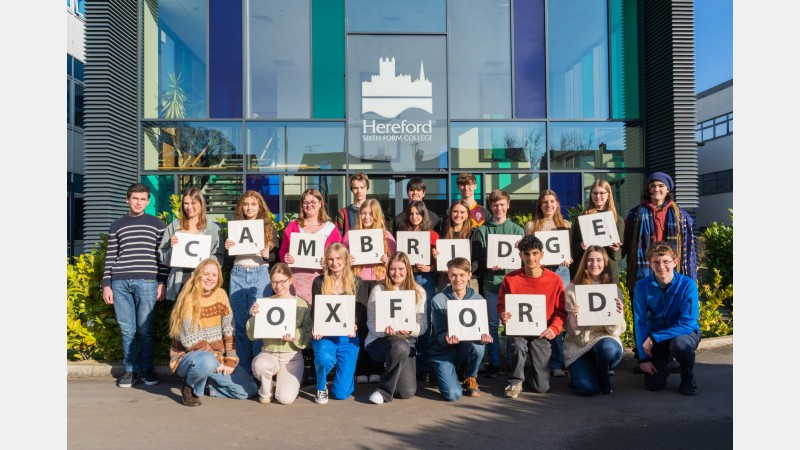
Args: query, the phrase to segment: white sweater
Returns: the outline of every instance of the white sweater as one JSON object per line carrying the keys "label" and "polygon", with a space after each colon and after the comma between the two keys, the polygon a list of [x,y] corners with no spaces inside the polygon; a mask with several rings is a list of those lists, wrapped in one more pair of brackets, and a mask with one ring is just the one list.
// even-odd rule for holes
{"label": "white sweater", "polygon": [[[379,283],[374,287],[369,296],[367,307],[367,322],[369,333],[365,340],[364,346],[368,345],[375,340],[386,336],[383,330],[375,330],[376,320],[375,316],[376,312],[376,293],[385,290],[385,283]],[[410,335],[406,336],[401,336],[408,340],[410,345],[414,346],[417,337],[426,332],[428,325],[428,319],[425,313],[425,305],[427,300],[425,291],[421,286],[417,285],[415,287],[419,295],[420,300],[416,304],[416,324]]]}

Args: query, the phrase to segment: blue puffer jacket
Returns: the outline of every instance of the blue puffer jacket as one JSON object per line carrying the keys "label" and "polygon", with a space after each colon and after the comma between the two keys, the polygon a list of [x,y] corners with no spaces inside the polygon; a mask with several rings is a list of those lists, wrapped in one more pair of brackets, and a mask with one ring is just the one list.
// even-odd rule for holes
{"label": "blue puffer jacket", "polygon": [[697,284],[694,279],[674,271],[674,278],[665,290],[659,286],[654,275],[649,275],[636,283],[633,302],[634,323],[636,338],[636,343],[640,358],[645,358],[645,354],[642,344],[651,334],[657,343],[682,335],[700,331],[698,322],[699,308]]}

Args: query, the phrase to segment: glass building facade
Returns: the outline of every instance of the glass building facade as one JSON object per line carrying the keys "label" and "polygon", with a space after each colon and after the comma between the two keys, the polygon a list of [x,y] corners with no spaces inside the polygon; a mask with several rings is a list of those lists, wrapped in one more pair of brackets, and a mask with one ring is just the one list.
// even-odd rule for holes
{"label": "glass building facade", "polygon": [[322,190],[330,213],[351,202],[347,179],[353,172],[367,172],[371,183],[368,195],[380,201],[388,218],[403,208],[407,180],[414,176],[425,179],[427,207],[440,214],[460,195],[454,181],[462,171],[478,177],[477,200],[482,203],[493,189],[504,189],[512,195],[511,214],[533,212],[540,190],[553,189],[560,197],[563,214],[586,201],[588,186],[599,177],[612,183],[620,214],[639,202],[646,169],[641,60],[641,3],[634,0],[263,0],[145,0],[140,4],[139,175],[155,194],[149,213],[170,210],[169,196],[193,185],[204,189],[211,214],[230,217],[243,189],[260,190],[272,211],[280,215],[299,211],[299,194],[308,187]]}

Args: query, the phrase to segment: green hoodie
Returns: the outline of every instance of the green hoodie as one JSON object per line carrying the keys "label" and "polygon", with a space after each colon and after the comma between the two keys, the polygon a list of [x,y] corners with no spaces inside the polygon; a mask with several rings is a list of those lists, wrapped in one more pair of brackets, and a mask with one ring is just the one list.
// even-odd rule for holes
{"label": "green hoodie", "polygon": [[[484,250],[484,256],[486,253],[486,249],[488,241],[488,234],[500,234],[524,236],[524,229],[508,218],[502,224],[498,224],[493,221],[486,222],[477,230],[480,234],[481,244]],[[493,271],[488,266],[484,272],[484,291],[499,292],[502,281],[506,274],[512,271],[512,269]]]}

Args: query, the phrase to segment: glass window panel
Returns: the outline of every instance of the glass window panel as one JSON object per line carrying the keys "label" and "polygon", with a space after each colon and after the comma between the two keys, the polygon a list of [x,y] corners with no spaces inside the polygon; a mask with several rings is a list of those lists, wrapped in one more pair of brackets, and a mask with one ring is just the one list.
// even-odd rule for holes
{"label": "glass window panel", "polygon": [[348,36],[348,145],[350,169],[356,171],[380,170],[412,173],[418,170],[438,170],[447,168],[447,86],[445,62],[446,44],[444,36],[359,36]]}
{"label": "glass window panel", "polygon": [[710,140],[714,138],[714,129],[712,128],[707,128],[703,130],[703,141],[707,141]]}
{"label": "glass window panel", "polygon": [[730,119],[728,123],[729,124],[728,127],[729,133],[733,133],[733,120],[732,113]]}
{"label": "glass window panel", "polygon": [[608,84],[607,13],[605,0],[575,0],[566,2],[548,2],[548,102],[550,118],[585,118],[604,119],[608,118]]}
{"label": "glass window panel", "polygon": [[178,175],[178,192],[182,192],[188,188],[195,187],[201,189],[206,203],[206,210],[209,220],[215,220],[223,218],[231,220],[240,196],[242,195],[243,181],[241,175],[230,175],[213,174],[209,175]]}
{"label": "glass window panel", "polygon": [[345,128],[343,122],[286,123],[269,122],[259,123],[247,123],[248,170],[263,172],[293,172],[299,170],[344,170],[346,166],[345,139]]}
{"label": "glass window panel", "polygon": [[727,123],[723,123],[715,126],[715,132],[714,130],[715,137],[721,137],[726,135],[727,133]]}
{"label": "glass window panel", "polygon": [[83,82],[84,80],[84,63],[79,60],[75,59],[74,60],[74,76],[76,80]]}
{"label": "glass window panel", "polygon": [[642,138],[640,128],[635,126],[627,126],[623,123],[596,123],[575,122],[571,123],[550,123],[550,161],[552,169],[582,169],[605,168],[620,168],[640,165],[643,152]]}
{"label": "glass window panel", "polygon": [[276,215],[279,221],[282,217],[280,208],[281,184],[280,175],[246,175],[246,189],[256,191],[260,193],[264,199],[270,212]]}
{"label": "glass window panel", "polygon": [[545,156],[546,125],[542,123],[514,122],[451,122],[451,144],[450,161],[451,167],[459,169],[522,169],[538,171],[548,168]]}
{"label": "glass window panel", "polygon": [[580,173],[552,173],[550,176],[550,189],[556,192],[559,201],[561,214],[565,219],[569,219],[569,210],[582,203],[583,190],[582,185],[582,177]]}
{"label": "glass window panel", "polygon": [[[485,187],[484,191],[487,197],[493,190],[498,189],[505,190],[510,196],[512,200],[508,212],[508,217],[512,219],[516,215],[532,214],[535,202],[541,190],[546,189],[546,175],[535,173],[512,173],[508,174],[485,174]],[[489,208],[488,203],[485,207]]]}
{"label": "glass window panel", "polygon": [[313,118],[324,119],[345,119],[345,31],[344,0],[312,0],[312,13],[311,30],[312,48]]}
{"label": "glass window panel", "polygon": [[74,110],[74,125],[77,127],[84,127],[84,86],[79,83],[75,83],[75,87]]}
{"label": "glass window panel", "polygon": [[144,151],[143,170],[205,170],[210,169],[214,171],[242,171],[243,158],[242,129],[240,124],[220,122],[186,122],[182,123],[144,123]]}
{"label": "glass window panel", "polygon": [[[454,119],[506,119],[511,117],[511,54],[510,31],[510,3],[506,0],[456,0],[450,2],[449,28],[449,79],[451,92],[460,94],[450,96],[450,117]],[[485,26],[488,22],[493,26]]]}
{"label": "glass window panel", "polygon": [[247,118],[266,118],[297,119],[310,118],[311,63],[310,58],[310,11],[309,0],[272,0],[268,2],[258,1],[249,1],[248,6],[248,68],[247,77],[248,109]]}
{"label": "glass window panel", "polygon": [[514,118],[546,118],[545,57],[545,25],[544,0],[529,0],[527,1],[515,1],[513,7],[514,23]]}
{"label": "glass window panel", "polygon": [[242,99],[242,76],[243,72],[242,37],[242,5],[240,1],[231,2],[227,0],[209,0],[210,11],[209,36],[209,109],[211,118],[243,118]]}
{"label": "glass window panel", "polygon": [[701,131],[697,131],[696,134],[695,140],[698,142],[702,142],[702,135]]}
{"label": "glass window panel", "polygon": [[[439,217],[443,219],[445,213],[449,207],[446,190],[447,188],[447,179],[444,177],[425,177],[421,177],[425,185],[425,193],[423,201],[427,209],[436,213]],[[405,178],[401,184],[401,194],[403,199],[401,210],[395,212],[395,215],[400,213],[408,204],[407,186],[411,178]],[[394,214],[390,219],[394,221]],[[476,200],[479,194],[476,191]]]}
{"label": "glass window panel", "polygon": [[206,0],[161,0],[143,2],[142,33],[143,76],[142,80],[142,95],[143,117],[148,118],[165,118],[172,119],[208,117],[207,104],[206,44],[208,37],[206,28],[207,18]]}
{"label": "glass window panel", "polygon": [[72,65],[73,58],[71,55],[67,54],[67,74],[68,76],[72,76],[73,74],[73,63]]}
{"label": "glass window panel", "polygon": [[349,32],[446,32],[446,0],[405,0],[401,2],[394,0],[347,0],[347,24]]}
{"label": "glass window panel", "polygon": [[611,109],[612,118],[619,119],[638,119],[640,112],[639,51],[638,0],[609,0],[611,38],[610,36],[610,44],[611,61],[610,65],[611,83]]}
{"label": "glass window panel", "polygon": [[[617,214],[623,216],[631,208],[637,205],[639,202],[630,205],[622,204],[622,199],[632,197],[631,195],[622,195],[627,192],[628,188],[627,180],[631,175],[623,173],[583,173],[583,185],[581,197],[582,202],[581,204],[585,209],[590,203],[590,196],[591,186],[596,180],[601,179],[608,181],[612,189],[612,194],[617,211]],[[640,191],[635,194],[641,194]]]}
{"label": "glass window panel", "polygon": [[70,125],[72,124],[72,114],[71,110],[72,104],[72,87],[73,83],[71,80],[67,80],[67,124]]}
{"label": "glass window panel", "polygon": [[169,213],[167,220],[171,221],[175,219],[171,212],[172,208],[170,198],[171,195],[180,193],[175,192],[175,177],[172,175],[143,175],[140,182],[150,189],[151,200],[145,210],[146,214],[157,215],[165,212]]}
{"label": "glass window panel", "polygon": [[283,177],[282,189],[283,195],[283,206],[282,213],[296,215],[300,212],[300,196],[304,190],[311,188],[319,190],[323,197],[327,215],[333,217],[339,209],[345,206],[347,199],[345,183],[347,178],[343,175],[287,175]]}

